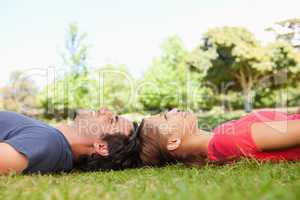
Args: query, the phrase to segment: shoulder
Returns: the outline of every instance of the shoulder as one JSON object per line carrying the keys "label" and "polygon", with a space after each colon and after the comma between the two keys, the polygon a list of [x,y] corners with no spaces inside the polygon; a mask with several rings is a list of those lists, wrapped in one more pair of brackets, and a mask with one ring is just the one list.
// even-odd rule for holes
{"label": "shoulder", "polygon": [[10,145],[6,143],[0,143],[0,158],[1,156],[0,163],[0,174],[8,173],[13,171],[19,173],[24,171],[28,165],[28,158],[24,155],[19,152],[14,148]]}
{"label": "shoulder", "polygon": [[[66,152],[65,146],[63,142],[59,132],[55,129],[51,127],[31,127],[24,129],[22,134],[19,134],[5,142],[16,148],[15,149],[19,152],[25,155],[28,159],[28,166],[25,172],[34,172],[38,171],[43,172],[47,172],[57,170],[57,165],[61,165],[62,159],[64,152]],[[71,159],[69,157],[67,161]]]}
{"label": "shoulder", "polygon": [[31,160],[31,157],[42,156],[41,154],[43,154],[47,152],[51,154],[53,152],[49,150],[59,151],[60,147],[58,138],[57,137],[54,133],[54,132],[47,128],[43,127],[28,127],[23,129],[16,135],[15,135],[7,140],[5,142],[11,145],[16,149],[29,157],[29,160]]}

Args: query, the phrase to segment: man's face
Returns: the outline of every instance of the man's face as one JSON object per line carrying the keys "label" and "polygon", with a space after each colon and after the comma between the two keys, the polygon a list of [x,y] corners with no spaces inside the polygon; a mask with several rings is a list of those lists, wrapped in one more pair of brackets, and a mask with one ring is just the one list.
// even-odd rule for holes
{"label": "man's face", "polygon": [[117,133],[122,134],[129,136],[134,127],[133,128],[133,123],[126,119],[120,116],[113,113],[107,109],[106,108],[102,108],[96,111],[88,110],[81,110],[77,111],[76,116],[74,120],[74,124],[78,130],[79,134],[85,135],[100,136],[100,137],[106,134],[113,134]]}

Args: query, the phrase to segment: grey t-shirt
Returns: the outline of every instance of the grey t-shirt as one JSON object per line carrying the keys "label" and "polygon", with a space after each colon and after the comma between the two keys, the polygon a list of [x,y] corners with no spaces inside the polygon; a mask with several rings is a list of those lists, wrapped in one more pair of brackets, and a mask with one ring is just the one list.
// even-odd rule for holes
{"label": "grey t-shirt", "polygon": [[58,130],[44,123],[34,119],[12,112],[0,111],[0,142],[4,142],[10,145],[14,148],[19,152],[25,155],[28,159],[28,167],[24,171],[24,173],[34,173],[38,172],[43,173],[67,171],[71,170],[73,166],[72,155],[71,149],[69,144],[63,134]]}

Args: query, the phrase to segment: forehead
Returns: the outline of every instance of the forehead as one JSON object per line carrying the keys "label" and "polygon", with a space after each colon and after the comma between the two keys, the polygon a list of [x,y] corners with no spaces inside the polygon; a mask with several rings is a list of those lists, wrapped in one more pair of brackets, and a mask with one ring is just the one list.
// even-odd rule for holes
{"label": "forehead", "polygon": [[150,117],[145,119],[144,122],[142,129],[144,134],[147,133],[163,133],[168,130],[171,130],[177,128],[176,126],[180,124],[178,123],[173,120],[167,120],[165,117],[161,116],[152,116]]}
{"label": "forehead", "polygon": [[104,126],[113,124],[117,127],[123,131],[125,131],[121,129],[127,129],[125,130],[131,131],[132,128],[133,130],[133,123],[129,120],[119,115],[114,114],[112,111],[107,110],[103,111],[98,111],[85,109],[81,109],[76,111],[75,121],[83,121],[86,123],[96,123],[100,125],[100,126]]}
{"label": "forehead", "polygon": [[163,115],[157,114],[159,115],[154,115],[149,117],[144,120],[145,125],[146,124],[149,124],[157,122],[161,122],[166,121],[165,117],[161,116]]}
{"label": "forehead", "polygon": [[166,116],[162,115],[155,115],[144,119],[143,131],[154,132],[164,133],[168,133],[182,131],[190,131],[188,130],[194,131],[197,126],[197,122],[198,122],[196,114],[183,112],[179,112],[175,114],[168,114],[167,112]]}
{"label": "forehead", "polygon": [[118,123],[121,124],[122,124],[128,127],[133,128],[134,124],[133,126],[133,122],[123,117],[118,115]]}

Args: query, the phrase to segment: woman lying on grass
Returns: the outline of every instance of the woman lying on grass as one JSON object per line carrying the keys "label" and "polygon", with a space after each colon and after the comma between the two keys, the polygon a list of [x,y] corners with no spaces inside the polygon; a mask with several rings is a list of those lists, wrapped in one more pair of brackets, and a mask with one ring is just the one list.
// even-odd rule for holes
{"label": "woman lying on grass", "polygon": [[269,111],[262,111],[249,114],[237,120],[230,121],[220,125],[214,129],[212,133],[197,128],[197,118],[194,114],[185,112],[180,112],[175,109],[163,115],[153,116],[143,120],[140,126],[140,136],[141,148],[140,157],[145,165],[156,166],[161,166],[170,163],[182,162],[188,165],[202,165],[206,163],[215,163],[222,164],[237,160],[243,157],[264,161],[283,161],[281,160],[293,161],[300,160],[300,114],[289,115],[283,112]]}

